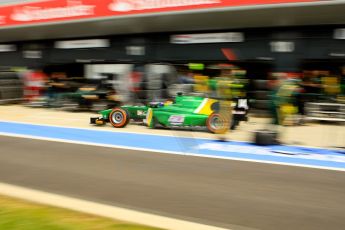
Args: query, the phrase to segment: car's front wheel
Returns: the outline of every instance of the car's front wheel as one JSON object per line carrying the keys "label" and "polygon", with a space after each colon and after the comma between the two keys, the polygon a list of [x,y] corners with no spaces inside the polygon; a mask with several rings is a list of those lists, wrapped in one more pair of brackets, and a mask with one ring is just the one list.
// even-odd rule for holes
{"label": "car's front wheel", "polygon": [[126,126],[130,120],[129,115],[127,111],[121,108],[114,108],[111,112],[109,116],[109,120],[112,125],[116,128],[122,128]]}

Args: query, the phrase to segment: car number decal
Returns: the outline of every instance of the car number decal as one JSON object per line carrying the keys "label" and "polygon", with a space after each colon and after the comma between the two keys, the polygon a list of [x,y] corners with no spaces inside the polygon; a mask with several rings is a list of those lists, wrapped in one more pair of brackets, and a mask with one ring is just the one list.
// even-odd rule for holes
{"label": "car number decal", "polygon": [[184,116],[178,115],[171,115],[168,120],[171,124],[182,124],[184,121]]}
{"label": "car number decal", "polygon": [[138,110],[137,113],[138,116],[145,115],[146,115],[144,111],[142,110]]}

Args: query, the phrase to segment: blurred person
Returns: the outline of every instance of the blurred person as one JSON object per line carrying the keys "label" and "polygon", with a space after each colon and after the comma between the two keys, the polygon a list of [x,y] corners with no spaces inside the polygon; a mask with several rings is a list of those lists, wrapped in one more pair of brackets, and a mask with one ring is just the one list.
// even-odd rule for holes
{"label": "blurred person", "polygon": [[39,99],[39,97],[43,96],[46,91],[47,87],[48,77],[42,70],[37,69],[35,70],[29,71],[25,74],[24,75],[24,97],[25,101],[29,103]]}
{"label": "blurred person", "polygon": [[325,94],[326,95],[332,98],[336,98],[337,95],[341,92],[340,83],[340,77],[338,76],[332,75],[334,76],[331,75],[327,76],[326,76],[321,79],[323,91]]}
{"label": "blurred person", "polygon": [[313,74],[312,71],[304,71],[302,75],[302,80],[300,85],[304,88],[306,92],[313,92],[314,90],[312,78],[313,78]]}
{"label": "blurred person", "polygon": [[224,114],[222,115],[227,119],[227,123],[229,123],[229,130],[235,130],[241,121],[247,120],[246,114],[247,116],[248,106],[247,101],[245,97],[246,94],[245,89],[245,81],[242,81],[244,71],[234,70],[234,67],[225,66],[227,67],[220,67],[220,75],[209,80],[210,84],[209,82],[212,97],[218,98],[222,103],[221,109]]}
{"label": "blurred person", "polygon": [[195,92],[204,96],[208,96],[210,92],[209,83],[209,77],[201,74],[194,74],[193,79],[194,77],[194,90]]}
{"label": "blurred person", "polygon": [[126,76],[122,75],[121,74],[116,77],[116,81],[121,82],[113,86],[117,89],[117,94],[122,98],[120,102],[127,103],[139,103],[147,99],[147,95],[148,85],[149,84],[147,75],[145,72],[145,68],[144,66],[135,64],[132,70],[128,74],[130,81],[126,81]]}
{"label": "blurred person", "polygon": [[223,121],[221,121],[225,124],[226,128],[224,133],[217,133],[219,140],[224,141],[226,140],[226,134],[229,132],[232,118],[232,106],[231,101],[232,103],[231,79],[232,81],[231,71],[226,69],[221,70],[221,75],[217,78],[216,93],[217,97],[219,100],[219,114],[220,114]]}
{"label": "blurred person", "polygon": [[325,73],[321,71],[313,71],[311,76],[309,78],[308,77],[305,85],[307,88],[307,93],[312,94],[314,95],[312,96],[318,96],[322,93],[322,89],[321,78],[325,76]]}
{"label": "blurred person", "polygon": [[342,69],[340,79],[341,94],[344,95],[345,95],[345,67],[342,67]]}
{"label": "blurred person", "polygon": [[339,78],[340,84],[339,82],[340,86],[340,92],[337,96],[337,101],[340,103],[345,103],[345,67],[342,67],[341,69],[340,80]]}
{"label": "blurred person", "polygon": [[321,86],[320,81],[318,78],[318,72],[312,71],[304,71],[302,75],[301,80],[299,83],[300,90],[300,94],[297,95],[297,101],[296,101],[298,108],[299,112],[302,116],[306,116],[305,105],[306,103],[315,101],[319,99],[322,89],[322,84]]}
{"label": "blurred person", "polygon": [[193,74],[190,72],[183,68],[182,68],[178,70],[178,83],[181,84],[194,84],[195,82],[194,77],[193,79]]}
{"label": "blurred person", "polygon": [[275,74],[271,74],[271,78],[269,81],[270,97],[270,110],[272,117],[272,123],[276,125],[279,125],[279,117],[278,113],[279,101],[278,90],[282,83],[282,79],[281,79]]}
{"label": "blurred person", "polygon": [[276,97],[276,101],[278,117],[279,121],[277,122],[282,125],[290,125],[294,124],[293,116],[297,114],[298,112],[298,106],[297,99],[301,89],[298,84],[298,80],[294,79],[287,79],[282,82],[282,83],[278,89]]}
{"label": "blurred person", "polygon": [[271,94],[270,98],[271,104],[271,110],[273,121],[272,123],[276,125],[291,125],[295,122],[289,118],[291,118],[298,113],[298,105],[297,100],[298,96],[301,92],[301,88],[299,86],[297,79],[290,78],[284,78],[280,75],[273,76],[274,79],[271,82]]}
{"label": "blurred person", "polygon": [[233,70],[231,71],[232,85],[232,92],[233,98],[239,99],[240,98],[246,98],[246,87],[248,82],[247,79],[245,79],[246,72],[243,70]]}
{"label": "blurred person", "polygon": [[78,103],[80,108],[92,109],[94,105],[100,104],[104,101],[106,108],[112,108],[120,104],[120,98],[113,86],[113,82],[116,77],[116,74],[103,73],[101,79],[93,85],[88,86],[84,86],[78,89],[77,94]]}
{"label": "blurred person", "polygon": [[233,96],[232,85],[233,81],[233,77],[230,70],[225,69],[221,71],[221,75],[217,78],[217,83],[216,87],[217,95],[220,99],[231,100]]}
{"label": "blurred person", "polygon": [[232,78],[231,87],[232,101],[234,104],[232,120],[230,129],[235,130],[238,125],[239,125],[240,121],[247,121],[247,114],[249,109],[248,105],[247,92],[248,81],[249,80],[245,79],[246,71],[237,69],[231,71]]}
{"label": "blurred person", "polygon": [[66,86],[64,82],[67,78],[66,74],[61,72],[55,72],[51,74],[48,80],[48,86],[46,94],[48,98],[48,105],[53,101],[56,99],[57,94],[61,92],[61,91],[65,91]]}

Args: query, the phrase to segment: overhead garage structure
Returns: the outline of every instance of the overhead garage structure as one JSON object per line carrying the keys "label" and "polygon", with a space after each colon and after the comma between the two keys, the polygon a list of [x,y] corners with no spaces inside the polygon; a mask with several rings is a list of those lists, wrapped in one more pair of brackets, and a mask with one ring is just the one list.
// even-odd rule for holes
{"label": "overhead garage structure", "polygon": [[333,0],[320,1],[306,0],[134,0],[47,0],[43,1],[5,1],[14,4],[0,6],[0,27],[2,31],[1,41],[27,40],[98,36],[121,34],[186,31],[217,30],[290,26],[344,24],[345,20],[343,13],[345,9],[345,1]]}
{"label": "overhead garage structure", "polygon": [[345,37],[344,23],[345,1],[339,0],[320,1],[308,0],[101,0],[45,0],[41,1],[6,1],[0,8],[0,51],[1,65],[17,65],[37,67],[49,63],[94,62],[147,62],[214,61],[249,61],[273,63],[273,71],[298,71],[303,61],[312,59],[339,60],[345,57],[344,41]]}

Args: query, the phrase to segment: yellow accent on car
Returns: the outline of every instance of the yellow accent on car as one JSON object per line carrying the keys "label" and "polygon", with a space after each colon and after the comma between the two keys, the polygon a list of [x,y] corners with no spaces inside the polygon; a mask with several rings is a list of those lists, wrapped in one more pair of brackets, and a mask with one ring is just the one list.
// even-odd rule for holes
{"label": "yellow accent on car", "polygon": [[214,111],[212,110],[211,106],[215,103],[219,101],[214,99],[205,98],[198,108],[194,111],[194,113],[207,115],[211,115]]}
{"label": "yellow accent on car", "polygon": [[153,115],[152,108],[149,108],[147,112],[146,118],[146,122],[147,126],[151,126],[149,125],[151,124]]}
{"label": "yellow accent on car", "polygon": [[97,119],[96,122],[97,125],[102,125],[106,123],[103,121],[103,120]]}

